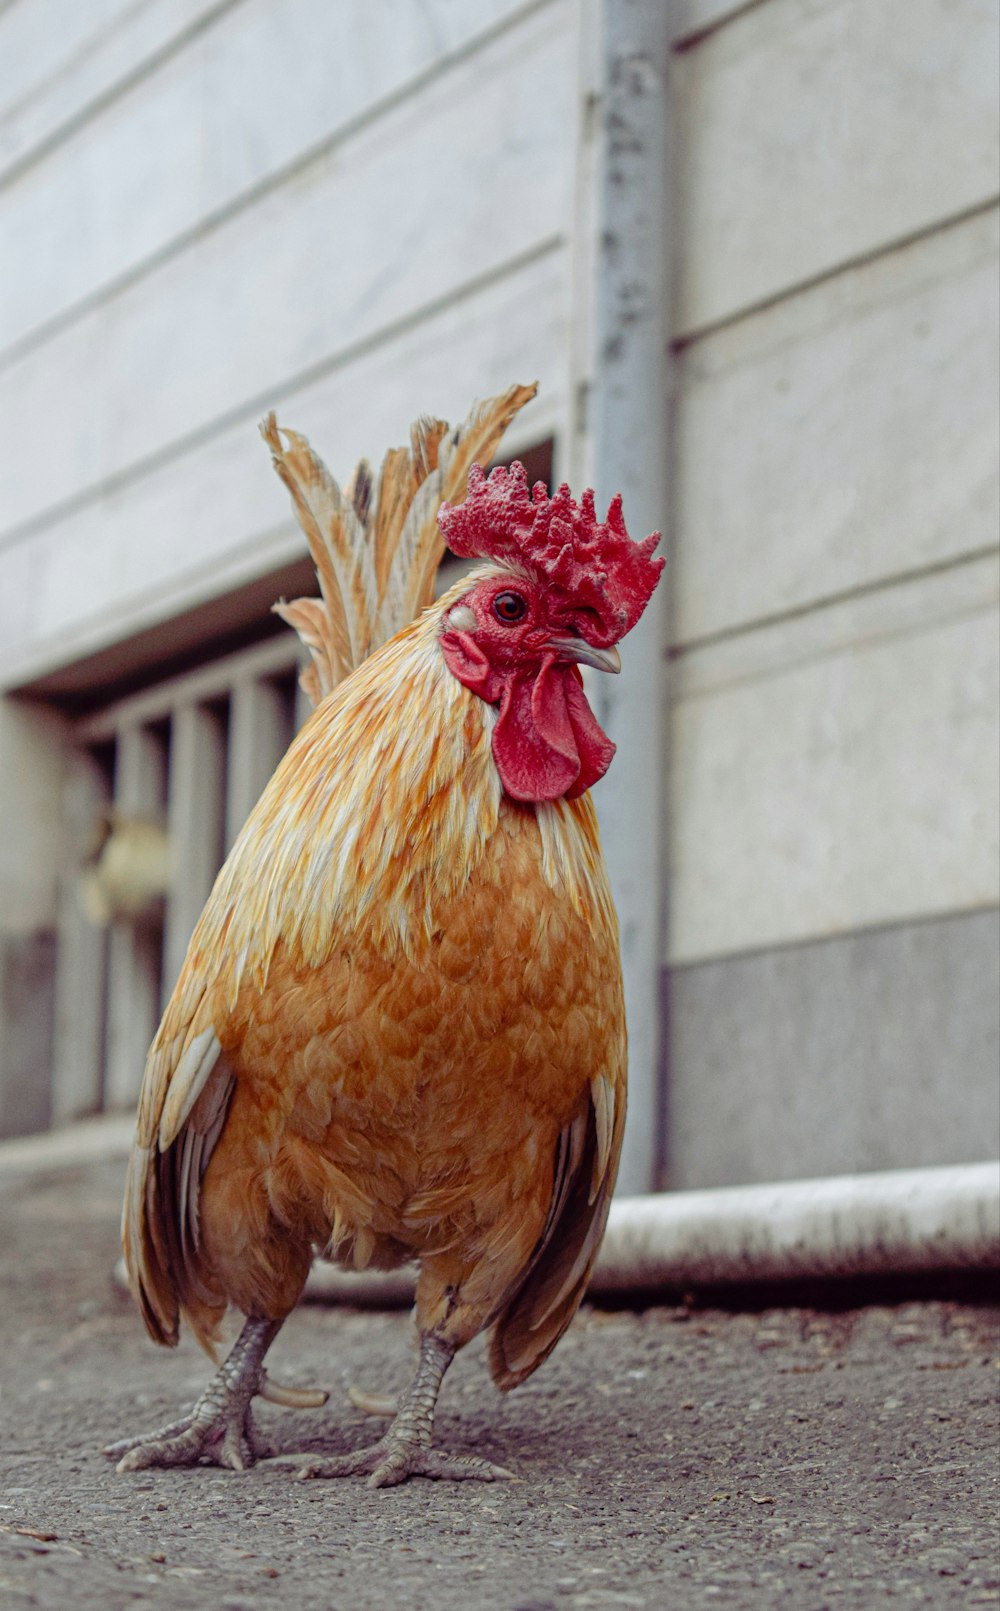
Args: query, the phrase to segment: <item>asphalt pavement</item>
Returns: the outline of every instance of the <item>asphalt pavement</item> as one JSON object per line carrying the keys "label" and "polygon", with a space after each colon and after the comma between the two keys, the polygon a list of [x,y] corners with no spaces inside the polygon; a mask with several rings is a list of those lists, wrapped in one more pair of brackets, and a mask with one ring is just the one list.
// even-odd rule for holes
{"label": "asphalt pavement", "polygon": [[[107,1441],[169,1421],[199,1393],[211,1366],[190,1340],[172,1353],[154,1348],[114,1278],[122,1166],[102,1161],[0,1177],[0,1605],[58,1611],[143,1606],[221,1611],[638,1611],[781,1608],[984,1607],[998,1605],[998,1311],[981,1293],[848,1303],[831,1291],[829,1304],[749,1307],[651,1301],[635,1311],[585,1309],[550,1361],[524,1388],[502,1398],[489,1383],[479,1344],[458,1359],[443,1388],[436,1438],[453,1449],[481,1453],[518,1474],[515,1484],[412,1483],[372,1493],[357,1479],[299,1483],[271,1464],[239,1476],[210,1468],[118,1476],[98,1451]],[[332,1390],[324,1410],[299,1413],[262,1405],[259,1421],[280,1449],[342,1451],[372,1440],[380,1428],[349,1405],[348,1386],[395,1392],[411,1367],[412,1333],[407,1315],[306,1305],[291,1318],[268,1361],[278,1379]]]}

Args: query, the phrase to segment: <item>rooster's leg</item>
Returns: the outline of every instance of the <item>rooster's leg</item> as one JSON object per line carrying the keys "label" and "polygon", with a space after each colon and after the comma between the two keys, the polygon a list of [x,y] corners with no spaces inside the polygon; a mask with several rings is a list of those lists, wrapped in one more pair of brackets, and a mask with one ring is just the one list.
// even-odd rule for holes
{"label": "rooster's leg", "polygon": [[437,1479],[493,1481],[512,1478],[513,1473],[480,1457],[450,1454],[430,1447],[434,1415],[441,1382],[455,1352],[455,1346],[430,1334],[421,1338],[420,1358],[415,1376],[401,1398],[391,1427],[377,1443],[359,1451],[330,1459],[308,1457],[296,1464],[295,1476],[300,1479],[368,1474],[368,1487],[377,1488],[397,1485],[415,1474]]}
{"label": "rooster's leg", "polygon": [[119,1441],[103,1450],[121,1473],[155,1467],[191,1466],[203,1459],[236,1470],[246,1470],[264,1452],[257,1443],[251,1412],[252,1397],[267,1386],[262,1360],[280,1327],[280,1321],[248,1318],[232,1351],[187,1416],[151,1434]]}

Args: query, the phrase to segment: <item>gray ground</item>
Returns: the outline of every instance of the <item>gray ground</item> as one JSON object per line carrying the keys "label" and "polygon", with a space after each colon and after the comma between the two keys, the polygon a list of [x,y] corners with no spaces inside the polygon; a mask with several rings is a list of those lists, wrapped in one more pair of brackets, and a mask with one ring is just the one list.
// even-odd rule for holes
{"label": "gray ground", "polygon": [[[457,1362],[444,1388],[438,1435],[456,1449],[478,1450],[520,1474],[517,1485],[415,1483],[373,1494],[358,1481],[295,1483],[273,1466],[240,1477],[212,1469],[117,1476],[97,1451],[106,1440],[158,1425],[191,1400],[206,1379],[206,1359],[189,1343],[173,1354],[154,1349],[110,1275],[117,1245],[120,1168],[106,1165],[0,1181],[2,1399],[0,1605],[48,1607],[314,1608],[318,1611],[466,1611],[548,1611],[725,1607],[967,1607],[997,1605],[997,1310],[942,1299],[824,1313],[803,1307],[740,1313],[661,1306],[639,1313],[584,1311],[552,1359],[527,1386],[502,1400],[487,1381],[478,1347]],[[377,1428],[347,1404],[348,1384],[394,1391],[410,1365],[406,1316],[305,1307],[293,1317],[271,1355],[276,1377],[333,1389],[326,1410],[299,1414],[264,1406],[260,1418],[280,1446],[341,1450],[371,1440]]]}

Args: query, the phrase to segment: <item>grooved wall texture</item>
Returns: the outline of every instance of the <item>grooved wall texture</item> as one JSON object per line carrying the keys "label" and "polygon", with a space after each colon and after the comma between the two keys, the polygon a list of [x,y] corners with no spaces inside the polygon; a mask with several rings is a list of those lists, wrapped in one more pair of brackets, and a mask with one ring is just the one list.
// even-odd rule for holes
{"label": "grooved wall texture", "polygon": [[[672,32],[663,177],[674,342],[668,436],[660,396],[641,397],[634,436],[666,459],[671,645],[662,685],[648,687],[669,725],[668,778],[647,774],[642,821],[663,822],[663,949],[650,966],[670,970],[665,1148],[674,1185],[976,1157],[996,1144],[995,1021],[989,1009],[1000,888],[998,628],[998,3],[978,0],[603,0],[609,25],[645,6]],[[419,408],[456,418],[474,396],[537,377],[540,397],[515,423],[511,453],[552,437],[557,477],[586,456],[593,420],[616,401],[591,347],[601,192],[598,7],[557,0],[20,0],[0,11],[0,436],[10,445],[0,486],[0,690],[22,690],[127,644],[132,668],[153,659],[152,638],[300,558],[305,548],[255,431],[267,407],[311,436],[337,473],[403,436]],[[55,923],[57,873],[70,890],[56,804],[67,731],[43,702],[0,704],[0,933],[25,938]],[[659,72],[637,61],[634,84],[657,95]],[[656,1021],[647,1015],[632,1044],[652,1044]],[[650,275],[621,283],[626,304]]]}
{"label": "grooved wall texture", "polygon": [[666,1182],[694,1186],[985,1158],[1000,1151],[997,1012],[998,790],[1000,735],[998,644],[1000,378],[998,374],[998,5],[987,0],[774,0],[688,0],[676,9],[672,190],[676,291],[670,755],[664,1047]]}

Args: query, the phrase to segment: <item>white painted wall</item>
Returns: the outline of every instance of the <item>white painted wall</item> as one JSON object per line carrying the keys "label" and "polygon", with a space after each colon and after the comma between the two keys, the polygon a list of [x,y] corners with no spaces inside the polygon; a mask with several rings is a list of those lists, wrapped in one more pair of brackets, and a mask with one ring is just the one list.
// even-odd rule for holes
{"label": "white painted wall", "polygon": [[[671,962],[687,962],[996,904],[1000,898],[996,793],[1000,766],[997,708],[1000,663],[997,628],[998,572],[992,557],[938,579],[922,579],[877,595],[823,613],[842,616],[840,641],[817,642],[799,621],[761,629],[757,665],[721,665],[707,650],[682,676],[675,710],[671,810],[673,828]],[[905,593],[919,593],[907,622],[899,606]]]}
{"label": "white painted wall", "polygon": [[[416,407],[460,416],[472,396],[538,378],[541,397],[515,424],[512,451],[555,435],[558,473],[609,475],[644,456],[596,452],[601,276],[598,25],[622,0],[93,0],[18,0],[0,12],[0,683],[10,690],[203,604],[303,552],[255,428],[267,407],[309,434],[337,471],[403,437]],[[673,341],[670,429],[661,431],[662,397],[631,399],[636,434],[654,429],[667,478],[671,532],[668,786],[630,762],[629,786],[659,801],[670,866],[664,960],[681,967],[996,903],[997,276],[997,0],[675,0],[662,14],[671,35],[668,260],[647,283],[666,281]],[[0,730],[0,907],[41,926],[55,921],[53,788],[62,764],[60,724],[4,705]]]}
{"label": "white painted wall", "polygon": [[686,334],[721,322],[753,306],[995,198],[1000,180],[1000,155],[997,150],[997,9],[993,0],[768,0],[743,11],[695,45],[675,55],[674,105],[679,153],[675,238],[679,246],[677,329]]}
{"label": "white painted wall", "polygon": [[995,0],[824,0],[770,0],[740,9],[701,1],[685,6],[674,54],[676,245],[672,718],[668,961],[678,966],[997,904],[1000,894],[997,781],[998,398],[997,7]]}
{"label": "white painted wall", "polygon": [[313,435],[338,471],[404,437],[416,406],[463,415],[471,398],[523,377],[541,380],[544,402],[522,426],[521,440],[538,440],[564,420],[568,396],[568,237],[572,214],[576,12],[572,0],[447,0],[325,7],[293,0],[243,0],[210,9],[81,112],[79,125],[0,178],[0,280],[10,285],[0,313],[0,430],[11,443],[0,492],[0,684],[9,686],[144,627],[301,551],[254,428],[268,406]]}
{"label": "white painted wall", "polygon": [[[473,398],[537,378],[542,396],[510,436],[513,449],[568,434],[577,18],[576,0],[127,0],[21,0],[0,10],[0,427],[0,694],[152,628],[304,554],[304,542],[256,429],[267,408],[310,435],[338,473],[404,439],[418,409],[461,419]],[[54,927],[75,961],[51,991],[59,1119],[99,1100],[103,953],[78,913],[74,871],[99,803],[102,779],[69,765],[62,719],[8,698],[0,706],[0,966],[50,954]],[[132,1097],[156,1004],[159,962],[140,953],[124,924],[111,936],[104,1095]],[[166,949],[173,964],[213,872],[216,844],[182,823],[186,773],[202,782],[198,824],[215,774],[194,718],[177,726],[170,818],[203,853],[184,908],[171,901]],[[0,1125],[22,1122],[3,1094],[17,1074],[0,1059]]]}
{"label": "white painted wall", "polygon": [[[118,71],[135,48],[134,7],[128,0],[92,0],[84,7],[75,0],[47,0],[47,4],[9,5],[0,16],[0,57],[5,65],[0,94],[0,126],[3,130],[2,148],[6,161],[10,161],[14,142],[10,130],[30,128],[36,145],[43,127],[37,109],[43,102],[59,107],[43,131],[48,133],[76,109],[88,92],[92,95],[108,81],[95,71],[94,59],[107,54],[113,39]],[[146,13],[140,32],[148,40],[158,34],[157,21],[149,19],[150,10],[163,14],[169,7],[163,4],[141,7]],[[187,6],[174,0],[173,12],[205,10],[205,0],[197,0]]]}
{"label": "white painted wall", "polygon": [[676,490],[680,540],[674,570],[676,641],[687,644],[978,552],[995,544],[998,526],[997,444],[1000,434],[996,357],[998,338],[998,215],[995,208],[887,253],[686,346],[676,364],[684,402],[679,412]]}
{"label": "white painted wall", "polygon": [[[16,242],[0,316],[0,353],[31,338],[91,297],[112,298],[120,280],[223,215],[245,208],[258,187],[281,188],[286,171],[349,141],[363,123],[379,125],[397,95],[413,101],[412,80],[482,49],[482,34],[504,23],[519,1],[469,0],[458,6],[445,0],[418,7],[406,0],[343,0],[318,7],[313,0],[241,0],[163,61],[144,64],[107,104],[95,108],[76,133],[30,165],[0,191],[0,232]],[[52,14],[52,6],[18,6],[26,18]],[[71,8],[78,22],[91,11],[88,5]],[[369,208],[348,210],[380,213],[374,194]],[[359,183],[349,171],[341,182]]]}
{"label": "white painted wall", "polygon": [[416,398],[424,398],[446,418],[462,418],[473,397],[504,389],[510,375],[541,376],[546,390],[510,435],[511,450],[546,437],[562,423],[568,392],[563,365],[566,327],[565,263],[560,246],[543,243],[536,256],[414,318],[385,341],[333,359],[317,377],[254,399],[250,407],[181,442],[111,485],[99,484],[70,509],[52,511],[35,530],[0,542],[0,681],[20,682],[198,604],[301,553],[303,545],[256,429],[268,403],[276,403],[280,419],[304,431],[343,475],[361,455],[406,438]]}

